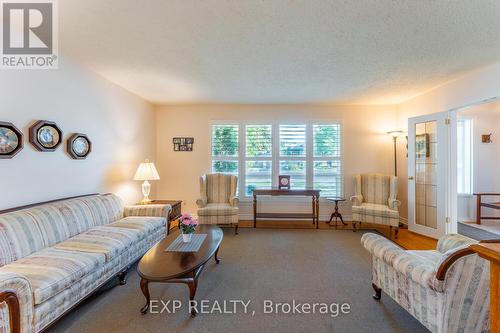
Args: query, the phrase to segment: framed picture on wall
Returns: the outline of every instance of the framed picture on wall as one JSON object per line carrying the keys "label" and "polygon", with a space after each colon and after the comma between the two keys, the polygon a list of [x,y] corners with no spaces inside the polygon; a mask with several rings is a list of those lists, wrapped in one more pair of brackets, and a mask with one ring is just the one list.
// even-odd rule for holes
{"label": "framed picture on wall", "polygon": [[193,150],[194,138],[190,137],[174,137],[173,139],[174,151],[187,151],[189,152]]}
{"label": "framed picture on wall", "polygon": [[424,159],[430,156],[429,145],[429,136],[426,132],[425,134],[420,134],[415,136],[415,157],[418,159]]}

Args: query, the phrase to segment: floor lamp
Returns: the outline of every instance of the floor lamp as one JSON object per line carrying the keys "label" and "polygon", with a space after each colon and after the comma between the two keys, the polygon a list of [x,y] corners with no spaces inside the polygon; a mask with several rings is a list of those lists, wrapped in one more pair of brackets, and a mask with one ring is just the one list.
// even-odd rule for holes
{"label": "floor lamp", "polygon": [[393,130],[395,131],[390,131],[386,133],[391,136],[392,136],[393,140],[394,148],[394,175],[397,176],[397,137],[404,133],[403,131],[399,130]]}

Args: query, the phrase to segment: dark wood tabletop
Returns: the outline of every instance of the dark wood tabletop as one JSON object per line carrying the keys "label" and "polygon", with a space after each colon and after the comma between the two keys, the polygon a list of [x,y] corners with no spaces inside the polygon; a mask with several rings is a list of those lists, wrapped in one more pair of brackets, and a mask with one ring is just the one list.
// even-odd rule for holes
{"label": "dark wood tabletop", "polygon": [[180,231],[176,230],[154,246],[146,253],[140,261],[138,267],[138,272],[141,277],[150,281],[157,281],[159,282],[183,276],[203,265],[213,256],[220,246],[223,236],[223,232],[220,227],[213,225],[199,225],[195,233],[208,234],[197,252],[166,252],[165,249],[180,235]]}

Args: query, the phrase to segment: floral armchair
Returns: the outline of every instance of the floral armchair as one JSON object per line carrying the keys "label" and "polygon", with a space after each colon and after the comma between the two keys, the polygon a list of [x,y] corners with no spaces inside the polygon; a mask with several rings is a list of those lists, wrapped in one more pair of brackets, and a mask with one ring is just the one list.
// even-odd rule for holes
{"label": "floral armchair", "polygon": [[432,332],[437,333],[448,333],[463,332],[472,333],[489,331],[489,262],[481,258],[468,247],[476,241],[461,235],[453,234],[445,235],[439,239],[436,250],[428,250],[422,251],[414,250],[408,251],[403,249],[381,235],[366,232],[361,239],[361,243],[372,254],[372,285],[375,291],[374,299],[380,300],[382,290],[393,299]]}
{"label": "floral armchair", "polygon": [[198,210],[197,212],[199,224],[229,224],[235,227],[235,234],[238,234],[238,226],[239,214],[238,206],[239,200],[236,196],[237,182],[237,176],[227,174],[216,173],[200,176],[200,199],[197,200]]}
{"label": "floral armchair", "polygon": [[355,195],[350,198],[352,205],[352,217],[354,230],[356,230],[356,222],[364,222],[376,224],[389,225],[391,229],[395,226],[395,236],[397,239],[399,223],[399,215],[398,208],[400,202],[397,198],[398,181],[396,176],[373,173],[359,174],[354,176],[354,183]]}

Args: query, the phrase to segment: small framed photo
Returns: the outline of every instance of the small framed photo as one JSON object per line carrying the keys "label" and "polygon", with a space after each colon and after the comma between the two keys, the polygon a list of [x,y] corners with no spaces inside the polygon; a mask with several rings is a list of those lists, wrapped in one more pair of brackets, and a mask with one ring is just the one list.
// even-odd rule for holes
{"label": "small framed photo", "polygon": [[194,141],[194,137],[174,137],[173,140],[174,151],[183,152],[189,152],[193,150]]}

